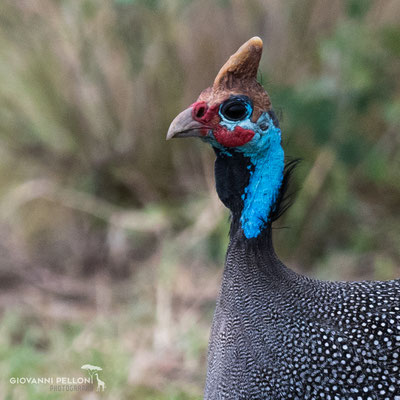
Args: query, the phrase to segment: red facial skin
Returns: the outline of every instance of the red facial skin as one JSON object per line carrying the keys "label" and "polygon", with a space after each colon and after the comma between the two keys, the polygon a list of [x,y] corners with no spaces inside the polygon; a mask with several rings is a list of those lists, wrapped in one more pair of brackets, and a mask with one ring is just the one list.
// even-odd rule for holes
{"label": "red facial skin", "polygon": [[233,131],[228,130],[225,126],[218,125],[216,129],[214,129],[213,133],[216,140],[221,144],[226,147],[236,147],[241,146],[250,141],[254,136],[254,131],[245,129],[239,126],[236,126]]}
{"label": "red facial skin", "polygon": [[213,129],[213,134],[216,140],[222,145],[226,147],[236,147],[241,146],[250,141],[254,136],[254,131],[245,129],[237,125],[232,131],[219,124],[221,119],[218,113],[219,104],[208,107],[207,102],[202,101],[192,104],[192,115],[193,119],[205,125],[205,129],[201,129],[201,135],[206,136],[209,129]]}

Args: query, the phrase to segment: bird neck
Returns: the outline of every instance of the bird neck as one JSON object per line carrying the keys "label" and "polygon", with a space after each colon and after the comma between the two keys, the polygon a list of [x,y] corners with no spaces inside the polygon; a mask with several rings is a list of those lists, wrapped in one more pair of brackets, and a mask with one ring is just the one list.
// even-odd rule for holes
{"label": "bird neck", "polygon": [[221,299],[225,299],[230,296],[240,297],[242,292],[250,294],[255,292],[256,288],[262,288],[263,303],[267,304],[271,291],[275,288],[286,284],[294,287],[300,276],[283,264],[279,259],[274,250],[272,239],[272,229],[265,229],[259,237],[251,240],[243,240],[243,235],[238,231],[231,236],[227,252],[225,266],[222,281]]}
{"label": "bird neck", "polygon": [[284,167],[284,154],[281,145],[280,135],[270,135],[262,151],[251,151],[251,148],[244,150],[215,149],[217,156],[215,167],[216,184],[217,192],[222,202],[231,210],[232,216],[231,234],[237,230],[241,231],[245,240],[256,239],[271,228],[271,215],[278,199],[282,183]]}

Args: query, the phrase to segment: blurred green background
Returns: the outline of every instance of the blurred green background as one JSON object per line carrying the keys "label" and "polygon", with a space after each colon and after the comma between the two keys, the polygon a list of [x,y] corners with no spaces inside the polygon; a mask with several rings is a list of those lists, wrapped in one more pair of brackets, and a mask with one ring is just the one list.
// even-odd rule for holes
{"label": "blurred green background", "polygon": [[[175,115],[194,101],[201,90],[209,86],[227,57],[252,35],[262,36],[265,45],[259,76],[281,120],[286,155],[303,159],[292,185],[297,192],[297,202],[275,226],[274,236],[278,255],[288,265],[302,273],[324,279],[388,279],[400,276],[400,2],[396,0],[217,0],[1,0],[0,9],[0,399],[87,399],[200,400],[204,381],[207,340],[228,239],[228,217],[214,191],[212,150],[197,140],[164,141],[168,126]],[[105,393],[54,393],[45,385],[10,385],[11,376],[83,376],[80,366],[89,363],[101,366],[106,389]]]}

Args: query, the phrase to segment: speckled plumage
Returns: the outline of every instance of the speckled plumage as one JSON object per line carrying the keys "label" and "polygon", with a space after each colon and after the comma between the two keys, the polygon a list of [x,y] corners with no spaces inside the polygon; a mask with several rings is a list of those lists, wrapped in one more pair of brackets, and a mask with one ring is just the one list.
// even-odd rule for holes
{"label": "speckled plumage", "polygon": [[381,282],[322,282],[296,274],[281,263],[274,253],[269,234],[250,243],[244,240],[239,230],[232,235],[228,250],[221,290],[218,300],[209,344],[208,369],[205,396],[205,400],[247,400],[310,399],[353,400],[381,399],[400,400],[400,280]]}

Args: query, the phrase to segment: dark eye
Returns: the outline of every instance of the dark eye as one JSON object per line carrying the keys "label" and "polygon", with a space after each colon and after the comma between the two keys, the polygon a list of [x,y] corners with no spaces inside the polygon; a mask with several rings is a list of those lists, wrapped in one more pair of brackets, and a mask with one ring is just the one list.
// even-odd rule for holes
{"label": "dark eye", "polygon": [[220,110],[221,115],[225,118],[232,121],[237,121],[245,119],[249,114],[251,110],[250,106],[246,103],[242,101],[234,99],[230,99],[223,103]]}

